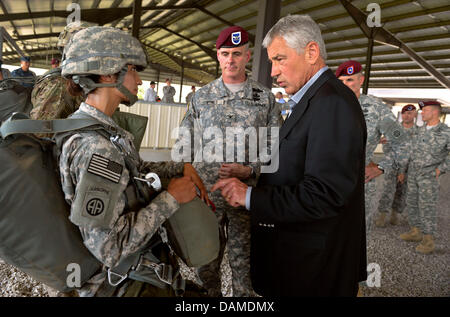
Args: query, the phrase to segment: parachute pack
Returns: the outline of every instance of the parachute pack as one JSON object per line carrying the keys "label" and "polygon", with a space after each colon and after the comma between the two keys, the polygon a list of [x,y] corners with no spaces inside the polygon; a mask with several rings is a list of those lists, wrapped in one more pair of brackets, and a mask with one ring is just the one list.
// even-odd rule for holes
{"label": "parachute pack", "polygon": [[20,84],[24,82],[29,83],[34,83],[35,78],[31,77],[27,77],[25,78],[8,78],[0,81],[0,122],[5,121],[11,114],[15,112],[19,112],[29,114],[32,108],[31,97],[31,87],[25,87]]}
{"label": "parachute pack", "polygon": [[[67,292],[73,289],[67,286],[67,267],[72,263],[80,265],[80,280],[83,284],[102,266],[84,246],[78,229],[68,219],[70,208],[64,199],[64,195],[61,189],[55,163],[52,142],[37,138],[31,135],[21,134],[6,137],[9,120],[2,125],[2,136],[0,140],[0,162],[1,166],[0,181],[0,258],[41,282],[60,291]],[[16,114],[10,119],[26,118],[26,116]],[[35,126],[35,130],[42,130],[51,131],[51,128],[41,129]]]}
{"label": "parachute pack", "polygon": [[[95,119],[86,119],[29,120],[27,115],[13,112],[23,109],[31,109],[30,91],[25,92],[13,82],[0,91],[2,123],[0,127],[0,196],[0,258],[41,282],[59,291],[68,292],[78,287],[67,282],[72,264],[80,265],[80,285],[84,283],[103,267],[84,245],[78,228],[69,221],[70,207],[66,202],[61,187],[56,157],[56,146],[52,140],[38,138],[33,133],[60,133],[86,129],[91,130],[105,131],[104,127]],[[210,209],[199,199],[195,199],[191,202],[184,205],[160,228],[160,232],[142,252],[124,260],[115,267],[108,269],[109,290],[102,293],[102,296],[110,296],[115,287],[127,278],[149,283],[158,287],[172,287],[178,295],[184,290],[184,282],[176,266],[168,257],[162,246],[166,245],[190,266],[199,266],[209,263],[217,257],[219,252],[219,237],[217,219]],[[10,92],[16,86],[17,91]],[[6,95],[10,99],[3,99]]]}

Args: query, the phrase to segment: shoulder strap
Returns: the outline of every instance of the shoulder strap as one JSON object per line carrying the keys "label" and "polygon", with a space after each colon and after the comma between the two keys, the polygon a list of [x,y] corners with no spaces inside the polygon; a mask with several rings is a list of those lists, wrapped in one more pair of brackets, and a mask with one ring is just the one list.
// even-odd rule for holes
{"label": "shoulder strap", "polygon": [[36,81],[36,85],[38,84],[45,79],[52,76],[56,76],[61,77],[61,70],[60,68],[56,68],[48,71],[41,76],[40,75]]}
{"label": "shoulder strap", "polygon": [[3,123],[0,128],[0,137],[5,138],[12,134],[33,133],[55,133],[66,132],[96,126],[102,127],[96,119],[66,119],[46,120],[16,119],[13,116]]}

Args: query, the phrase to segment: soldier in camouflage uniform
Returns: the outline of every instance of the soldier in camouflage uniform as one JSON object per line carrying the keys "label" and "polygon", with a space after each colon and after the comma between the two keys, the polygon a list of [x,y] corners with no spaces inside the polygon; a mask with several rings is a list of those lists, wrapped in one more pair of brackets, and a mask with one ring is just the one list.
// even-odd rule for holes
{"label": "soldier in camouflage uniform", "polygon": [[355,93],[360,103],[365,118],[367,129],[366,158],[365,210],[366,216],[366,232],[369,233],[372,225],[372,219],[377,207],[376,188],[375,178],[383,173],[392,170],[393,159],[387,156],[377,165],[372,161],[374,153],[382,135],[386,136],[388,142],[397,142],[394,138],[396,133],[400,133],[398,124],[396,124],[396,119],[389,107],[376,97],[361,94],[360,90],[364,81],[364,77],[362,73],[362,67],[359,62],[350,60],[341,64],[336,71],[336,76]]}
{"label": "soldier in camouflage uniform", "polygon": [[417,132],[417,127],[415,124],[415,119],[417,116],[417,112],[415,106],[411,104],[403,106],[401,113],[402,115],[402,120],[401,127],[406,136],[404,143],[394,146],[387,142],[383,144],[383,152],[388,156],[393,157],[394,163],[392,170],[385,173],[384,178],[383,190],[378,207],[379,215],[375,223],[379,227],[384,227],[386,222],[386,215],[391,210],[390,224],[395,225],[399,224],[397,214],[402,212],[406,205],[406,191],[407,187],[406,180],[402,183],[398,182],[397,177],[399,173],[399,161],[404,153],[404,146],[410,142]]}
{"label": "soldier in camouflage uniform", "polygon": [[176,92],[175,88],[171,86],[171,81],[170,79],[166,79],[166,86],[163,87],[163,95],[162,102],[169,103],[174,103],[174,97],[176,93]]}
{"label": "soldier in camouflage uniform", "polygon": [[[193,165],[200,175],[208,188],[215,184],[219,178],[236,177],[242,179],[248,184],[256,184],[257,178],[260,172],[260,162],[250,162],[248,158],[249,150],[248,143],[244,144],[245,148],[245,159],[237,158],[237,152],[223,164],[226,148],[226,141],[221,139],[215,144],[216,150],[220,148],[219,158],[215,160],[214,154],[207,155],[207,149],[212,143],[211,136],[207,136],[207,131],[211,129],[217,129],[225,140],[227,128],[255,128],[257,133],[259,127],[279,127],[282,123],[279,104],[275,102],[274,96],[269,90],[245,75],[245,66],[250,58],[250,52],[248,48],[248,33],[240,27],[234,26],[226,29],[221,32],[216,42],[217,54],[222,71],[222,76],[195,92],[187,113],[181,124],[181,128],[187,129],[194,141],[202,143],[203,157],[196,156]],[[232,284],[233,296],[254,296],[250,278],[250,214],[243,208],[236,208],[230,207],[217,191],[209,196],[216,206],[216,211],[221,227],[221,252],[219,258],[209,265],[200,268],[198,272],[204,286],[208,291],[208,296],[222,296],[220,278],[220,267],[226,243],[232,274]],[[191,159],[194,158],[194,148],[192,148]],[[228,233],[226,229],[227,219],[229,220]]]}
{"label": "soldier in camouflage uniform", "polygon": [[[67,85],[67,79],[61,76],[61,68],[57,67],[48,71],[38,78],[32,91],[31,100],[33,105],[33,109],[30,114],[32,119],[41,120],[61,119],[66,118],[71,114],[76,111],[81,103],[84,99],[84,95],[73,96],[69,94],[66,87]],[[81,23],[73,22],[66,26],[59,36],[57,46],[62,55],[64,48],[74,34],[79,31],[92,25],[85,22]]]}
{"label": "soldier in camouflage uniform", "polygon": [[[440,103],[433,101],[426,102],[418,102],[422,112],[422,118],[425,123],[422,127],[418,128],[418,132],[416,136],[410,144],[409,150],[405,158],[401,163],[403,170],[408,165],[408,181],[407,198],[406,203],[409,216],[408,220],[411,227],[410,231],[401,235],[400,238],[406,241],[411,241],[422,242],[416,247],[416,251],[425,254],[433,253],[435,247],[433,237],[436,232],[437,223],[436,214],[437,203],[439,198],[439,176],[449,170],[450,166],[450,128],[445,124],[440,122],[441,107]],[[400,181],[404,181],[404,173],[399,176]]]}
{"label": "soldier in camouflage uniform", "polygon": [[[131,105],[137,100],[138,85],[142,84],[137,71],[144,69],[147,65],[146,55],[138,40],[123,31],[107,27],[90,27],[75,34],[65,50],[65,59],[62,66],[62,75],[75,81],[87,93],[87,99],[75,113],[73,117],[94,119],[116,136],[109,138],[96,131],[78,131],[57,136],[60,151],[59,164],[63,191],[67,201],[71,206],[70,219],[79,229],[86,247],[103,264],[103,268],[78,290],[81,296],[98,296],[107,283],[107,269],[114,267],[128,256],[141,251],[157,233],[160,225],[177,210],[180,203],[191,201],[196,195],[196,189],[192,179],[199,179],[190,164],[174,163],[150,163],[142,161],[132,142],[133,136],[121,128],[112,120],[111,116],[120,103]],[[185,177],[170,180],[167,191],[162,192],[148,203],[135,206],[132,193],[138,193],[135,177],[151,171],[167,178],[183,173],[183,166]],[[169,287],[161,289],[146,283],[144,293],[154,296],[170,296],[174,294]],[[114,295],[121,296],[129,289],[134,289],[137,282],[125,280],[114,290]],[[201,188],[202,184],[195,184]]]}

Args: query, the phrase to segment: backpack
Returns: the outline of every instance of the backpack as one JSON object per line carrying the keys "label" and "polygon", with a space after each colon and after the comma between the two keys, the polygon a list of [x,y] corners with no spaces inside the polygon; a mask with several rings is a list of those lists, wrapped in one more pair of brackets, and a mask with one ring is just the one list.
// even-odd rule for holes
{"label": "backpack", "polygon": [[[0,189],[0,258],[41,282],[60,291],[67,292],[75,289],[67,285],[68,269],[71,263],[78,264],[81,268],[80,280],[82,284],[101,268],[101,263],[93,257],[84,246],[78,229],[67,219],[71,208],[66,202],[61,188],[53,151],[53,143],[47,140],[37,138],[32,135],[18,134],[6,138],[9,120],[1,126],[0,149]],[[16,114],[10,119],[26,118],[26,116]],[[41,129],[38,125],[35,121],[37,130]],[[52,130],[48,126],[47,131]]]}
{"label": "backpack", "polygon": [[34,77],[28,77],[26,78],[8,78],[0,81],[0,122],[5,121],[11,114],[15,112],[19,112],[29,114],[32,109],[31,96],[30,98],[32,88],[22,86],[21,83],[24,82],[30,83],[34,83]]}

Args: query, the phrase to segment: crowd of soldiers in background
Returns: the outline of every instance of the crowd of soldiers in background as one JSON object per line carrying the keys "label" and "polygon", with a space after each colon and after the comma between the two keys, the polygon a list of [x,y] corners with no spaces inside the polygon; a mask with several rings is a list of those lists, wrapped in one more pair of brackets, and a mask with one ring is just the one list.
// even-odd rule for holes
{"label": "crowd of soldiers in background", "polygon": [[[158,95],[155,89],[157,83],[153,81],[150,82],[149,88],[146,89],[144,96],[143,101],[148,102],[159,102],[174,103],[174,96],[176,92],[175,88],[171,86],[171,82],[170,78],[166,78],[166,86],[163,87],[163,98],[161,99]],[[186,103],[189,104],[195,92],[196,88],[195,86],[191,86],[191,90],[186,97]]]}
{"label": "crowd of soldiers in background", "polygon": [[[398,216],[406,209],[411,230],[399,236],[402,240],[421,242],[415,250],[425,254],[432,253],[435,247],[433,236],[436,232],[436,211],[439,189],[439,175],[445,172],[450,166],[448,154],[450,135],[449,129],[440,119],[442,107],[440,103],[434,101],[420,102],[418,106],[422,112],[422,119],[425,124],[421,127],[416,125],[418,110],[415,105],[409,104],[401,109],[401,123],[394,115],[389,107],[377,98],[359,93],[365,78],[363,77],[361,64],[356,61],[347,61],[339,66],[335,75],[354,92],[360,102],[366,121],[368,135],[366,151],[366,218],[367,232],[370,232],[372,222],[379,227],[385,227],[388,221],[386,214],[390,213],[389,224],[398,225]],[[12,77],[33,77],[37,79],[32,95],[33,110],[30,116],[35,119],[46,119],[65,118],[76,110],[82,100],[81,96],[73,97],[65,93],[65,79],[60,75],[59,60],[54,57],[51,61],[52,69],[37,78],[35,73],[30,70],[30,57],[20,57],[21,67],[11,73],[6,69],[2,69],[0,60],[0,80]],[[155,90],[156,82],[150,81],[150,87],[145,91],[144,101],[173,103],[176,91],[168,77],[163,88],[163,99],[159,98]],[[277,102],[281,104],[281,114],[285,116],[290,114],[292,105],[284,99],[282,92],[277,92],[275,96]],[[393,139],[389,140],[389,134],[393,127],[385,123],[391,120],[397,124],[398,132],[402,134],[401,142]],[[383,143],[384,159],[376,165],[372,160],[378,143]],[[384,182],[381,199],[377,201],[375,178],[384,173]],[[191,90],[185,101],[189,104],[195,92],[195,86],[191,86]],[[27,83],[23,83],[23,87],[33,87]]]}

